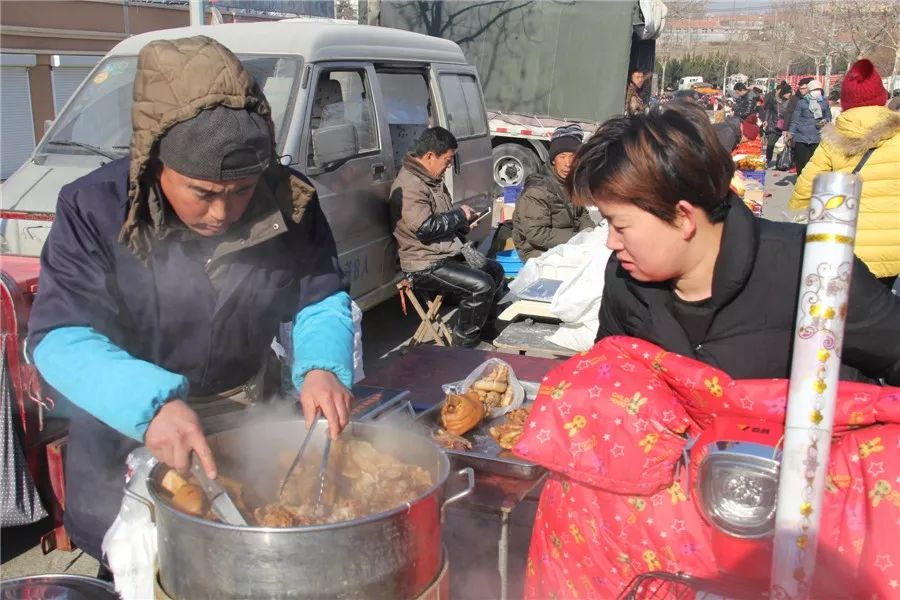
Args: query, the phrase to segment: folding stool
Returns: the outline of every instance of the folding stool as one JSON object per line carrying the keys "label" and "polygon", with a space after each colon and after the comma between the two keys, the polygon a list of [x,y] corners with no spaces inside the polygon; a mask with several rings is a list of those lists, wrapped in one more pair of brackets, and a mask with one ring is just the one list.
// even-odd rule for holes
{"label": "folding stool", "polygon": [[448,317],[442,317],[439,312],[443,302],[443,294],[437,293],[433,299],[426,300],[427,310],[425,310],[413,290],[411,282],[407,279],[403,279],[395,285],[399,291],[404,314],[407,314],[406,307],[406,298],[411,303],[422,321],[410,340],[410,347],[431,339],[439,346],[449,346],[452,342],[451,332],[447,324]]}

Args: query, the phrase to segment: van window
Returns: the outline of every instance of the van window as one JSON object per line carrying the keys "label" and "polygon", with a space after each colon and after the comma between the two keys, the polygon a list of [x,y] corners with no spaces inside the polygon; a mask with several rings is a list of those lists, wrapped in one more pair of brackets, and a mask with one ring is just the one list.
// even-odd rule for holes
{"label": "van window", "polygon": [[415,143],[424,131],[433,124],[431,110],[431,103],[427,80],[424,73],[414,73],[384,72],[378,71],[377,76],[382,94],[384,108],[387,116],[395,167],[399,169],[405,156],[412,150]]}
{"label": "van window", "polygon": [[[131,112],[133,87],[137,63],[137,57],[112,57],[103,61],[79,90],[59,118],[37,151],[44,154],[81,154],[90,153],[89,149],[76,147],[71,142],[84,144],[124,155],[128,152],[132,130]],[[293,99],[293,91],[299,67],[298,59],[255,55],[237,56],[260,85],[270,104],[277,139],[285,128]]]}
{"label": "van window", "polygon": [[430,125],[431,112],[428,86],[424,73],[400,73],[378,72],[377,76],[381,89],[389,124],[413,124]]}
{"label": "van window", "polygon": [[487,134],[487,121],[477,80],[472,75],[458,74],[444,74],[439,77],[439,83],[447,114],[447,121],[451,132],[458,138],[463,138],[483,135]]}
{"label": "van window", "polygon": [[[310,128],[311,132],[323,127],[345,124],[353,125],[356,133],[358,147],[360,155],[379,149],[377,126],[372,98],[364,71],[350,70],[334,70],[321,73],[315,89],[310,120]],[[312,149],[310,146],[309,160],[311,165],[315,164]]]}

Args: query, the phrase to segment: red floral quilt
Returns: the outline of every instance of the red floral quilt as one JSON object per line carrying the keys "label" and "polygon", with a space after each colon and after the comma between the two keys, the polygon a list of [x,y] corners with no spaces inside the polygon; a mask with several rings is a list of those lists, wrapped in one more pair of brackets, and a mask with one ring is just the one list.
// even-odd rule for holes
{"label": "red floral quilt", "polygon": [[[654,570],[680,571],[701,577],[716,578],[723,558],[715,549],[713,531],[697,510],[689,485],[691,468],[677,468],[687,442],[720,418],[737,418],[783,428],[788,380],[733,380],[722,371],[635,338],[613,336],[558,366],[545,377],[524,432],[514,450],[517,455],[547,467],[552,472],[540,498],[527,565],[525,597],[534,600],[617,597],[636,574]],[[900,388],[841,382],[819,548],[816,598],[900,598]]]}

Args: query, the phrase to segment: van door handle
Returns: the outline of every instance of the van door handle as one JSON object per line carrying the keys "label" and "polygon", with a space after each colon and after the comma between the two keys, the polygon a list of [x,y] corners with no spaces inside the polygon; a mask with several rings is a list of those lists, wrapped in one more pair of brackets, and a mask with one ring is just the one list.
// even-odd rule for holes
{"label": "van door handle", "polygon": [[378,180],[382,179],[386,171],[385,165],[382,163],[374,163],[372,169],[373,179]]}

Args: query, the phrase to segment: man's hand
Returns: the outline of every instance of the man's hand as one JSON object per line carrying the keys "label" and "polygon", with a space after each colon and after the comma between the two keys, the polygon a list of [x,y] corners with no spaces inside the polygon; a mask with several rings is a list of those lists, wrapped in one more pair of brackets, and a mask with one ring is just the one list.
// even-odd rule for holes
{"label": "man's hand", "polygon": [[166,403],[159,411],[150,423],[145,434],[145,445],[157,459],[183,473],[189,471],[191,450],[196,453],[208,477],[216,478],[216,464],[211,450],[208,444],[196,413],[182,400],[176,399]]}
{"label": "man's hand", "polygon": [[333,439],[337,439],[338,435],[349,422],[350,408],[353,397],[351,391],[342,384],[332,372],[324,370],[312,370],[306,373],[300,395],[300,401],[303,411],[307,427],[311,427],[315,420],[318,408],[328,421],[330,434]]}
{"label": "man's hand", "polygon": [[470,223],[476,219],[478,215],[476,211],[467,205],[463,204],[460,207],[463,211],[467,221]]}

